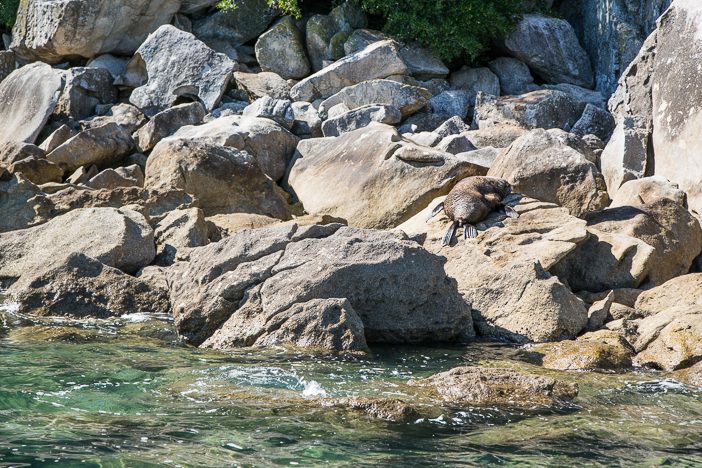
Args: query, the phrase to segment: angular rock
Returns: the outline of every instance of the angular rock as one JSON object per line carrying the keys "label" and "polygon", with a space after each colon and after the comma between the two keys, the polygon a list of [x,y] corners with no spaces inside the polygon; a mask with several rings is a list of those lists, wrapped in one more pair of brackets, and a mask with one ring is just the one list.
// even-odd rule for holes
{"label": "angular rock", "polygon": [[350,409],[361,413],[366,417],[393,422],[400,422],[409,423],[417,421],[420,417],[416,409],[399,399],[380,398],[345,397],[331,400],[326,400],[322,401],[322,407],[329,408]]}
{"label": "angular rock", "polygon": [[676,184],[672,183],[662,176],[653,176],[640,179],[636,179],[626,182],[617,190],[616,194],[612,199],[610,207],[633,206],[651,204],[661,199],[666,199],[671,200],[683,207],[687,207],[687,196]]}
{"label": "angular rock", "polygon": [[530,374],[525,374],[512,369],[470,367],[464,366],[454,368],[422,380],[410,381],[411,385],[430,388],[445,401],[452,404],[488,406],[501,406],[530,408],[536,406],[562,406],[577,396],[578,388],[576,384],[570,384],[554,378]]}
{"label": "angular rock", "polygon": [[584,106],[588,104],[592,105],[603,110],[607,108],[606,97],[602,95],[599,91],[592,90],[571,84],[565,83],[562,83],[553,85],[547,84],[542,87],[545,89],[555,90],[563,92],[569,95]]}
{"label": "angular rock", "polygon": [[328,110],[339,104],[343,104],[351,110],[370,105],[384,105],[393,106],[399,109],[403,119],[425,107],[431,98],[431,94],[426,89],[415,86],[406,85],[392,80],[384,79],[366,81],[345,88],[322,102],[319,106],[319,113],[326,117]]}
{"label": "angular rock", "polygon": [[264,32],[277,13],[271,8],[266,0],[243,0],[236,3],[237,8],[229,11],[220,11],[195,21],[193,25],[193,32],[199,38],[212,38],[221,39],[233,45],[241,45],[255,38]]}
{"label": "angular rock", "polygon": [[96,57],[88,62],[86,66],[90,68],[99,68],[108,71],[114,80],[116,80],[124,74],[129,59],[124,57],[117,57],[111,54],[104,54]]}
{"label": "angular rock", "polygon": [[255,48],[257,60],[262,70],[276,73],[285,79],[301,79],[311,74],[311,66],[306,54],[303,37],[292,17],[286,16],[279,21],[257,39]]}
{"label": "angular rock", "polygon": [[183,251],[192,248],[207,245],[209,240],[209,230],[203,211],[197,207],[184,210],[175,210],[169,213],[155,225],[155,237],[157,253],[156,263],[160,265],[169,265],[185,257]]}
{"label": "angular rock", "polygon": [[344,88],[365,81],[384,78],[393,75],[402,75],[407,73],[407,67],[400,57],[397,43],[390,40],[375,43],[356,53],[349,55],[299,82],[291,90],[291,96],[294,100],[311,102],[319,98],[327,98],[335,94]]}
{"label": "angular rock", "polygon": [[[502,95],[513,96],[525,94],[538,89],[539,88],[535,83],[528,66],[521,61],[510,57],[500,57],[488,63],[489,69],[498,77],[501,92]],[[488,94],[499,95],[500,93],[490,93]]]}
{"label": "angular rock", "polygon": [[587,331],[593,332],[601,329],[610,315],[610,311],[613,303],[614,297],[613,291],[610,291],[606,297],[598,301],[593,302],[588,311],[588,316]]}
{"label": "angular rock", "polygon": [[121,126],[115,123],[108,124],[82,131],[59,146],[46,156],[48,160],[62,167],[66,172],[70,173],[82,166],[95,164],[103,167],[114,163],[129,153],[134,145],[131,135]]}
{"label": "angular rock", "polygon": [[12,175],[0,167],[0,211],[4,215],[0,217],[0,233],[22,229],[39,224],[52,216],[53,206],[38,187],[20,174]]}
{"label": "angular rock", "polygon": [[202,123],[206,113],[203,105],[198,102],[178,105],[160,112],[152,117],[147,124],[140,128],[134,135],[134,140],[139,151],[145,152],[150,150],[161,140],[173,134],[182,127],[188,125],[196,125]]}
{"label": "angular rock", "polygon": [[421,210],[428,200],[448,192],[459,179],[471,175],[476,175],[481,169],[452,155],[417,145],[400,137],[394,128],[375,123],[365,128],[344,134],[339,137],[300,141],[287,178],[287,184],[310,214],[328,214],[346,219],[350,226],[370,228],[387,228],[396,226]]}
{"label": "angular rock", "polygon": [[303,102],[295,102],[291,104],[294,119],[292,128],[292,132],[296,135],[301,136],[305,136],[318,137],[322,136],[321,129],[322,120],[320,117],[318,112],[311,103]]}
{"label": "angular rock", "polygon": [[651,171],[649,167],[653,161],[650,155],[652,149],[647,132],[636,118],[624,118],[615,128],[607,146],[601,155],[601,167],[610,195],[615,196],[620,187],[628,181],[638,179],[648,175]]}
{"label": "angular rock", "polygon": [[322,125],[322,132],[325,137],[337,137],[342,134],[366,127],[372,122],[393,125],[399,123],[402,119],[400,110],[396,107],[389,105],[369,105],[354,109],[334,118],[325,121]]}
{"label": "angular rock", "polygon": [[141,312],[167,314],[171,310],[167,291],[126,274],[118,269],[106,265],[82,253],[72,253],[65,257],[50,258],[36,270],[27,272],[9,288],[8,293],[12,300],[18,303],[22,312],[40,316],[67,316],[77,318],[105,318]]}
{"label": "angular rock", "polygon": [[103,126],[109,123],[114,123],[122,127],[131,134],[147,123],[146,117],[135,106],[125,103],[121,103],[110,107],[107,111],[100,115],[81,121],[82,130]]}
{"label": "angular rock", "polygon": [[179,97],[194,98],[203,103],[207,111],[211,111],[216,107],[225,91],[236,64],[222,54],[218,54],[192,35],[169,25],[164,25],[151,34],[139,48],[127,67],[127,74],[140,77],[140,83],[130,96],[130,102],[140,109],[146,116],[152,116],[175,104]]}
{"label": "angular rock", "polygon": [[4,80],[8,76],[16,69],[16,57],[14,52],[10,51],[0,50],[0,82]]}
{"label": "angular rock", "polygon": [[521,137],[499,155],[487,175],[506,179],[516,191],[539,200],[558,204],[565,207],[576,217],[604,208],[609,202],[603,178],[593,163],[587,160],[583,154],[559,141],[559,130],[550,130],[536,129]]}
{"label": "angular rock", "polygon": [[432,252],[446,256],[448,260],[445,268],[448,275],[457,280],[460,293],[472,304],[474,324],[479,335],[490,340],[521,342],[542,342],[574,338],[586,325],[588,319],[586,307],[566,286],[547,272],[587,238],[585,222],[568,214],[564,208],[530,199],[523,199],[515,208],[521,215],[517,220],[505,220],[505,215],[495,212],[477,226],[479,237],[451,248],[443,247],[442,239],[450,221],[443,212],[426,223],[430,211],[444,200],[437,198],[424,210],[398,228]]}
{"label": "angular rock", "polygon": [[470,126],[465,123],[464,120],[457,116],[454,116],[445,121],[444,123],[432,132],[437,135],[442,139],[452,135],[460,134],[465,132],[470,131]]}
{"label": "angular rock", "polygon": [[433,114],[444,119],[457,116],[464,120],[469,115],[470,109],[474,106],[475,100],[470,91],[462,90],[449,90],[441,93],[430,100],[429,106]]}
{"label": "angular rock", "polygon": [[283,178],[296,149],[299,139],[279,124],[269,119],[257,118],[242,118],[239,123],[239,129],[243,132],[244,150],[255,157],[264,174],[277,181]]}
{"label": "angular rock", "polygon": [[566,20],[534,14],[527,14],[521,20],[514,31],[505,39],[504,44],[509,53],[526,64],[548,83],[569,83],[591,89],[594,85],[594,77],[589,58],[580,45],[572,27]]}
{"label": "angular rock", "polygon": [[638,314],[644,317],[650,317],[663,312],[669,309],[676,308],[693,310],[702,307],[702,273],[692,273],[674,278],[659,286],[643,292],[638,297],[635,304],[635,308]]}
{"label": "angular rock", "polygon": [[497,76],[487,67],[475,68],[470,68],[464,65],[461,69],[451,74],[449,81],[452,87],[469,91],[470,95],[469,99],[473,104],[478,92],[496,96],[500,96],[500,82]]}
{"label": "angular rock", "polygon": [[235,72],[233,76],[238,87],[246,92],[251,102],[262,97],[268,96],[275,99],[290,99],[290,87],[287,82],[280,76],[272,72],[251,73]]}
{"label": "angular rock", "polygon": [[27,274],[31,275],[49,261],[59,261],[74,253],[84,254],[106,265],[131,273],[148,264],[155,258],[155,252],[153,231],[143,216],[131,210],[119,210],[111,208],[87,208],[75,210],[53,219],[44,224],[26,229],[0,234],[0,281],[12,283]]}
{"label": "angular rock", "polygon": [[295,119],[290,100],[275,99],[267,96],[258,99],[244,109],[242,116],[250,118],[265,118],[275,121],[289,130],[291,129]]}
{"label": "angular rock", "polygon": [[591,134],[595,135],[604,141],[608,141],[615,129],[615,121],[611,114],[607,111],[589,104],[587,104],[582,115],[572,128],[571,132],[580,136]]}
{"label": "angular rock", "polygon": [[[359,348],[363,345],[355,318],[360,317],[367,343],[416,343],[430,341],[449,341],[473,336],[469,309],[443,271],[443,260],[409,241],[401,240],[391,233],[348,228],[337,225],[300,227],[293,225],[244,231],[191,253],[191,262],[177,263],[163,272],[168,275],[178,332],[194,344],[224,348],[255,345],[258,338],[267,340],[266,335],[283,338],[290,344],[307,343]],[[320,327],[324,334],[314,338]],[[314,326],[321,321],[326,323],[322,326]]]}
{"label": "angular rock", "polygon": [[445,138],[438,143],[435,147],[436,149],[453,154],[463,153],[473,151],[477,149],[470,140],[468,134],[464,133],[465,134],[452,135]]}
{"label": "angular rock", "polygon": [[541,344],[529,349],[528,353],[533,353],[541,356],[542,366],[548,369],[585,371],[600,370],[623,370],[632,367],[633,347],[618,333],[607,330],[603,330],[585,334],[574,341],[564,341],[557,343]]}
{"label": "angular rock", "polygon": [[195,197],[200,208],[208,215],[219,213],[243,212],[263,214],[282,219],[288,219],[290,215],[287,204],[280,190],[263,172],[253,156],[244,151],[199,142],[173,138],[164,140],[155,147],[147,162],[145,187],[149,189],[165,190],[176,189],[184,190]]}
{"label": "angular rock", "polygon": [[23,67],[13,72],[0,83],[0,113],[0,144],[11,141],[20,142],[34,143],[56,106],[61,92],[65,84],[65,80],[61,71],[55,70],[43,63],[34,63]]}
{"label": "angular rock", "polygon": [[40,147],[45,153],[49,153],[68,140],[77,134],[77,131],[73,129],[67,125],[62,125],[48,136],[40,145]]}
{"label": "angular rock", "polygon": [[112,189],[120,187],[144,187],[144,175],[141,168],[137,165],[133,165],[126,167],[122,167],[115,169],[110,168],[103,171],[90,178],[85,184],[89,187],[95,189]]}
{"label": "angular rock", "polygon": [[666,309],[655,315],[640,320],[638,326],[638,337],[635,343],[637,354],[634,359],[635,364],[671,371],[685,368],[702,361],[702,306],[681,306],[671,303]]}
{"label": "angular rock", "polygon": [[421,80],[426,80],[436,78],[444,78],[449,74],[449,70],[445,65],[432,50],[420,47],[415,44],[402,44],[400,48],[400,55],[406,66],[410,75]]}
{"label": "angular rock", "polygon": [[306,43],[309,56],[314,71],[318,71],[323,68],[326,61],[332,61],[340,59],[345,55],[344,44],[354,29],[363,28],[368,24],[365,15],[358,7],[349,2],[344,2],[333,9],[329,15],[315,15],[309,19],[306,25]]}
{"label": "angular rock", "polygon": [[548,129],[552,128],[569,129],[580,119],[585,106],[563,92],[554,90],[538,90],[524,95],[497,97],[479,93],[475,103],[475,114],[473,127],[482,129],[487,127],[499,125],[512,125],[530,129],[539,128]]}
{"label": "angular rock", "polygon": [[65,85],[54,111],[52,118],[59,121],[78,121],[94,115],[96,106],[103,104],[111,104],[117,101],[117,90],[113,85],[114,79],[108,71],[100,68],[76,67],[65,71]]}
{"label": "angular rock", "polygon": [[43,158],[36,157],[32,156],[12,163],[8,167],[8,171],[12,174],[20,173],[34,183],[39,185],[50,182],[61,182],[64,171],[61,167]]}
{"label": "angular rock", "polygon": [[11,47],[21,58],[28,61],[39,60],[50,63],[57,63],[67,58],[79,57],[92,58],[98,55],[111,52],[120,55],[131,55],[153,30],[161,25],[169,23],[180,7],[180,1],[176,0],[80,0],[69,2],[58,2],[47,0],[23,2],[18,11]]}
{"label": "angular rock", "polygon": [[488,147],[501,148],[507,148],[516,140],[526,134],[529,131],[521,127],[510,125],[501,125],[503,124],[472,130],[466,133],[469,140],[478,148]]}
{"label": "angular rock", "polygon": [[31,157],[39,159],[43,159],[45,156],[45,152],[40,148],[33,144],[16,141],[9,141],[3,144],[0,144],[0,165],[6,167],[15,162]]}

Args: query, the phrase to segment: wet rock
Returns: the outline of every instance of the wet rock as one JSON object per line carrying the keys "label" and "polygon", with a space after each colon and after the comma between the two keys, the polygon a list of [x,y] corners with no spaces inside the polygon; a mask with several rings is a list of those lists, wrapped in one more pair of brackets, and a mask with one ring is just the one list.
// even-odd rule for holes
{"label": "wet rock", "polygon": [[246,152],[231,148],[180,139],[167,139],[158,144],[147,161],[145,187],[149,189],[166,190],[176,189],[183,190],[195,197],[199,206],[207,215],[219,213],[243,212],[263,214],[287,220],[290,216],[287,204],[281,192],[269,178],[265,176],[255,158]]}
{"label": "wet rock", "polygon": [[183,251],[192,248],[208,245],[209,229],[203,211],[197,207],[184,210],[175,210],[169,213],[155,225],[155,237],[157,253],[156,263],[160,265],[170,265],[176,260],[185,258]]}
{"label": "wet rock", "polygon": [[567,208],[575,216],[581,216],[589,212],[604,208],[609,202],[604,181],[596,166],[581,153],[561,142],[561,131],[537,129],[530,132],[518,139],[498,156],[487,175],[506,179],[516,191],[542,201],[556,203]]}
{"label": "wet rock", "polygon": [[[292,225],[244,231],[192,253],[190,262],[177,263],[164,271],[168,275],[177,327],[180,333],[193,343],[220,347],[249,346],[279,331],[289,344],[302,343],[327,346],[361,348],[361,332],[369,343],[415,343],[429,341],[449,341],[472,336],[469,309],[443,271],[443,260],[409,241],[401,240],[391,233],[342,227],[338,225],[300,227]],[[356,313],[364,325],[361,330],[353,318]],[[330,331],[318,336],[319,329]]]}
{"label": "wet rock", "polygon": [[[448,260],[445,268],[448,275],[457,281],[459,290],[466,300],[472,304],[474,324],[479,335],[490,340],[521,342],[572,339],[586,326],[588,319],[586,307],[570,290],[548,271],[587,238],[585,222],[568,214],[564,208],[530,199],[523,199],[515,208],[520,214],[520,218],[505,220],[505,215],[495,212],[477,226],[479,238],[466,240],[449,248],[442,246],[442,239],[450,221],[443,212],[427,223],[430,211],[444,199],[437,198],[418,214],[398,228],[431,252],[445,256]],[[513,198],[509,204],[516,204]]]}
{"label": "wet rock", "polygon": [[280,76],[271,72],[252,73],[236,72],[232,75],[238,87],[246,92],[251,101],[267,96],[276,99],[290,99],[290,87],[287,82]]}
{"label": "wet rock", "polygon": [[258,99],[244,109],[242,116],[253,118],[265,118],[275,121],[289,130],[291,129],[295,119],[290,100],[275,99],[267,96]]}
{"label": "wet rock", "polygon": [[534,14],[527,14],[521,20],[514,31],[505,39],[504,44],[509,53],[526,64],[548,83],[569,83],[591,89],[594,85],[594,77],[589,58],[580,45],[572,27],[566,20]]}
{"label": "wet rock", "polygon": [[687,202],[687,196],[676,184],[672,183],[662,176],[653,176],[640,179],[634,179],[623,184],[617,191],[612,200],[611,207],[634,206],[649,204],[653,203],[661,199],[668,199],[673,201],[681,206],[686,206]]}
{"label": "wet rock", "polygon": [[50,63],[57,63],[67,58],[80,57],[91,58],[101,54],[113,52],[118,55],[131,55],[153,30],[161,25],[169,23],[181,5],[179,0],[151,0],[147,1],[133,0],[102,0],[96,1],[80,0],[72,2],[57,2],[40,0],[23,3],[18,12],[11,47],[22,59],[30,61],[39,60]]}
{"label": "wet rock", "polygon": [[26,274],[39,270],[49,261],[59,261],[66,258],[73,253],[83,254],[109,266],[128,272],[133,272],[150,263],[155,257],[153,231],[143,216],[131,210],[119,210],[111,208],[87,208],[75,210],[53,219],[44,224],[26,229],[0,234],[0,278],[5,281],[13,282]]}
{"label": "wet rock", "polygon": [[20,304],[20,310],[24,313],[42,316],[67,316],[79,318],[104,318],[138,312],[167,313],[170,308],[167,291],[157,288],[152,285],[124,273],[118,269],[106,265],[81,253],[72,253],[66,257],[50,258],[47,263],[27,272],[9,288],[8,293],[13,300]]}
{"label": "wet rock", "polygon": [[431,94],[426,89],[415,86],[411,86],[387,79],[366,81],[345,88],[322,102],[319,106],[319,112],[322,116],[326,116],[328,110],[339,104],[343,104],[351,110],[370,105],[384,105],[393,106],[399,109],[403,119],[426,106],[431,98]]}
{"label": "wet rock", "polygon": [[232,45],[241,45],[257,37],[265,30],[276,15],[275,11],[271,8],[266,0],[243,0],[236,3],[237,8],[230,11],[220,11],[195,21],[193,25],[193,32],[199,38],[211,38],[223,40]]}
{"label": "wet rock", "polygon": [[130,97],[130,102],[140,109],[146,116],[152,116],[175,104],[180,96],[201,101],[207,111],[212,111],[217,105],[226,89],[232,72],[235,68],[235,64],[225,56],[214,51],[192,35],[169,25],[164,25],[151,34],[139,48],[128,65],[126,74],[139,77],[139,84]]}
{"label": "wet rock", "polygon": [[34,63],[23,67],[13,72],[0,83],[0,113],[0,122],[3,122],[0,132],[0,144],[11,141],[20,142],[34,143],[56,106],[61,92],[65,84],[63,73],[43,63]]}
{"label": "wet rock", "polygon": [[632,367],[633,347],[618,333],[607,330],[602,330],[585,334],[574,341],[564,341],[556,343],[541,344],[528,349],[527,353],[539,355],[544,368],[559,370],[578,370],[582,371],[603,370],[623,370]]}
{"label": "wet rock", "polygon": [[686,369],[681,370],[676,373],[676,377],[689,385],[698,387],[702,387],[702,363],[698,363]]}
{"label": "wet rock", "polygon": [[134,143],[128,131],[116,123],[108,123],[108,124],[82,131],[59,146],[46,156],[48,160],[62,167],[64,171],[70,173],[82,166],[95,164],[102,167],[110,165],[118,161],[133,149]]}
{"label": "wet rock", "polygon": [[[498,77],[501,93],[502,95],[514,96],[528,93],[540,89],[535,83],[528,66],[521,61],[510,57],[500,57],[488,63],[489,69]],[[488,93],[488,94],[499,95],[500,93]]]}
{"label": "wet rock", "polygon": [[694,259],[702,249],[702,231],[696,219],[684,208],[670,200],[662,199],[648,205],[616,207],[585,216],[590,237],[554,269],[555,273],[564,280],[575,290],[601,291],[618,288],[637,288],[641,285],[656,286],[688,271]]}
{"label": "wet rock", "polygon": [[510,125],[522,127],[528,129],[540,128],[545,129],[557,128],[562,129],[570,129],[581,117],[585,104],[580,103],[565,93],[554,90],[537,90],[524,95],[499,97],[478,93],[475,104],[475,114],[473,126],[481,129],[498,125]]}
{"label": "wet rock", "polygon": [[608,141],[614,131],[615,125],[614,119],[609,112],[591,104],[587,104],[582,115],[572,128],[571,132],[580,136],[591,134],[595,135],[604,141]]}
{"label": "wet rock", "polygon": [[276,73],[285,79],[300,79],[309,75],[311,71],[311,66],[306,54],[304,40],[292,17],[286,16],[279,21],[257,39],[255,50],[257,59],[263,71],[267,71]]}
{"label": "wet rock", "polygon": [[338,116],[327,120],[322,125],[322,132],[325,137],[337,137],[342,134],[366,127],[372,122],[376,122],[391,125],[399,123],[402,119],[400,110],[396,107],[388,105],[369,105],[354,109]]}
{"label": "wet rock", "polygon": [[320,98],[327,98],[347,87],[369,80],[385,78],[392,75],[402,75],[407,73],[407,68],[399,55],[398,46],[394,41],[387,40],[375,43],[356,53],[345,57],[296,84],[291,90],[291,96],[294,100],[311,102]]}
{"label": "wet rock", "polygon": [[381,124],[373,124],[367,127],[332,138],[305,140],[300,142],[286,180],[287,184],[310,214],[326,214],[346,219],[351,226],[370,228],[386,228],[396,226],[422,209],[427,200],[448,192],[457,181],[464,177],[477,174],[481,169],[452,155],[417,145],[400,137],[394,128]]}
{"label": "wet rock", "polygon": [[133,166],[121,167],[114,169],[109,168],[100,172],[88,180],[85,185],[94,189],[112,189],[120,187],[144,187],[144,175],[142,169],[137,165],[131,165]]}
{"label": "wet rock", "polygon": [[513,407],[558,406],[565,404],[577,396],[578,392],[577,385],[564,382],[555,378],[522,373],[511,369],[471,367],[465,366],[454,368],[446,372],[440,373],[426,379],[415,381],[409,381],[412,385],[431,388],[440,398],[451,404],[488,406],[492,405]]}
{"label": "wet rock", "polygon": [[378,419],[393,422],[403,422],[407,423],[416,421],[420,416],[417,410],[410,405],[398,399],[382,398],[348,397],[321,401],[321,405],[326,408],[349,409],[363,414],[374,419]]}
{"label": "wet rock", "polygon": [[136,142],[138,150],[144,152],[151,150],[158,142],[174,133],[183,126],[190,125],[196,125],[202,123],[205,115],[205,108],[201,103],[197,102],[178,105],[160,112],[152,117],[147,124],[140,128],[134,135],[134,141]]}
{"label": "wet rock", "polygon": [[96,106],[103,104],[111,104],[117,101],[117,91],[113,85],[114,79],[108,71],[100,68],[78,67],[67,70],[64,75],[65,85],[51,118],[62,122],[71,121],[78,121],[94,115]]}

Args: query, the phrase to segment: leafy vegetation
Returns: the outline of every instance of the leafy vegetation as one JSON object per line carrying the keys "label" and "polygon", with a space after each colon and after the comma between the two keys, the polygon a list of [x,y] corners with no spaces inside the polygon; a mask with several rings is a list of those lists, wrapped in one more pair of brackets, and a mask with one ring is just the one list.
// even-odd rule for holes
{"label": "leafy vegetation", "polygon": [[[521,0],[356,0],[361,7],[369,13],[377,15],[383,19],[385,32],[401,40],[418,42],[424,46],[431,48],[445,60],[449,61],[461,56],[474,59],[485,51],[492,39],[508,32],[523,13],[525,1]],[[269,4],[282,12],[299,18],[301,14],[300,0],[268,0]],[[219,5],[223,10],[235,8],[238,0],[222,0]]]}
{"label": "leafy vegetation", "polygon": [[0,0],[0,29],[10,29],[14,24],[18,9],[20,0]]}

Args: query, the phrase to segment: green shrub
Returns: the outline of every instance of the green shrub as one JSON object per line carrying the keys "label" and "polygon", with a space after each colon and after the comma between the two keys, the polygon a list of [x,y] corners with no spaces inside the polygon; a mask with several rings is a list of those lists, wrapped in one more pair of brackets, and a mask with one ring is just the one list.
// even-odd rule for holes
{"label": "green shrub", "polygon": [[[487,49],[492,39],[508,32],[519,19],[524,7],[524,0],[356,0],[366,12],[380,16],[384,20],[384,32],[404,41],[415,41],[434,50],[443,59],[449,61],[459,57],[474,59]],[[300,0],[267,0],[270,4],[286,14],[300,18]],[[222,0],[219,5],[223,9],[235,8],[237,0]]]}
{"label": "green shrub", "polygon": [[10,29],[14,24],[18,9],[20,0],[0,0],[0,29]]}

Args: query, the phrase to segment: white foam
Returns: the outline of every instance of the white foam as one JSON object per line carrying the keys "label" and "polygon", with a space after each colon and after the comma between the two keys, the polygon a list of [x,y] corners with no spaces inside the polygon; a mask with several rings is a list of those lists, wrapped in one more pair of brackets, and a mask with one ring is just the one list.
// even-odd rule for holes
{"label": "white foam", "polygon": [[304,397],[326,397],[327,393],[325,389],[317,382],[313,380],[304,383],[304,388],[302,393]]}

